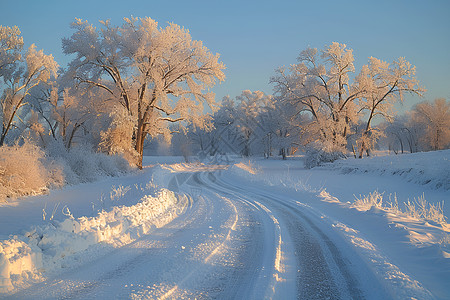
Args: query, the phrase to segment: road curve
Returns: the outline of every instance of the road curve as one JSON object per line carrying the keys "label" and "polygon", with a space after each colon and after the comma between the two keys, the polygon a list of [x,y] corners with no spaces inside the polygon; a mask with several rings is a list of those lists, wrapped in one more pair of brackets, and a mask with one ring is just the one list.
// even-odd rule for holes
{"label": "road curve", "polygon": [[[272,218],[274,223],[283,233],[280,242],[286,250],[283,254],[286,264],[285,269],[295,270],[295,298],[292,293],[290,299],[389,299],[390,297],[378,282],[375,276],[347,243],[331,229],[330,225],[325,224],[321,217],[309,209],[299,201],[271,193],[270,191],[248,185],[248,182],[242,183],[238,181],[228,182],[214,173],[204,174],[195,174],[198,181],[219,193],[225,194],[236,201],[244,201],[260,208]],[[336,239],[341,243],[335,243]],[[287,276],[293,276],[291,272]],[[268,249],[265,251],[276,251]]]}
{"label": "road curve", "polygon": [[113,250],[82,265],[12,295],[11,299],[192,299],[384,299],[389,298],[360,259],[341,243],[336,243],[337,237],[321,223],[320,216],[315,215],[295,201],[263,190],[229,183],[215,172],[200,172],[189,174],[174,174],[183,177],[182,184],[177,187],[179,191],[190,195],[186,210],[175,220],[128,245]]}

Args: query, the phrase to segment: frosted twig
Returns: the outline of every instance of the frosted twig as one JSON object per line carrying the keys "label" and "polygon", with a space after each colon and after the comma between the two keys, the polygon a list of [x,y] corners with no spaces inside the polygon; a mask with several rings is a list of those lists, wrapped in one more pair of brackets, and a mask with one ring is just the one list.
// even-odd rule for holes
{"label": "frosted twig", "polygon": [[46,210],[47,202],[46,202],[44,207],[43,210],[43,219],[45,222],[46,216]]}
{"label": "frosted twig", "polygon": [[74,220],[74,218],[67,205],[65,205],[62,210],[62,214],[70,218],[70,219]]}

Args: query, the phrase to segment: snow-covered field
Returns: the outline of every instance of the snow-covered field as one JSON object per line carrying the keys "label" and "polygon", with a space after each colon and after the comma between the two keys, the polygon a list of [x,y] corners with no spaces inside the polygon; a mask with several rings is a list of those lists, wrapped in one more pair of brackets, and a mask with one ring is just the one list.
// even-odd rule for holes
{"label": "snow-covered field", "polygon": [[[340,298],[397,299],[448,299],[450,295],[450,228],[443,219],[436,218],[440,210],[428,215],[420,214],[420,199],[426,199],[428,211],[444,202],[443,217],[449,217],[450,151],[381,157],[359,160],[350,159],[308,170],[304,168],[301,156],[287,160],[269,159],[219,159],[209,164],[205,162],[186,164],[180,157],[146,157],[147,168],[135,174],[118,178],[107,178],[98,182],[67,187],[42,196],[29,197],[0,204],[0,297],[17,299],[84,298],[150,299],[189,298],[293,299],[299,297],[306,299]],[[373,195],[373,202],[361,200]]]}

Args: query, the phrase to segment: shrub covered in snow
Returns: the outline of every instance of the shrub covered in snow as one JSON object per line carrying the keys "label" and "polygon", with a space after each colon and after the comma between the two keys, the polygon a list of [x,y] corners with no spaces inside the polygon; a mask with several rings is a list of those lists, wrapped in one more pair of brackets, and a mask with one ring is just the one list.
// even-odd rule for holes
{"label": "shrub covered in snow", "polygon": [[234,165],[233,168],[236,172],[237,171],[236,168],[240,169],[238,170],[243,170],[249,173],[254,175],[260,172],[259,168],[257,167],[249,160],[248,163],[240,162]]}
{"label": "shrub covered in snow", "polygon": [[0,147],[0,199],[10,198],[25,195],[39,194],[51,187],[61,187],[64,183],[64,175],[61,166],[56,163],[47,161],[44,151],[27,141],[22,145],[4,146]]}
{"label": "shrub covered in snow", "polygon": [[129,165],[128,161],[119,155],[107,155],[103,153],[94,152],[88,145],[81,145],[68,149],[60,142],[56,141],[46,147],[47,154],[52,160],[56,161],[63,166],[66,184],[74,184],[94,181],[105,176],[116,176],[131,171],[133,168]]}
{"label": "shrub covered in snow", "polygon": [[[376,191],[372,192],[374,193],[370,193],[366,196],[360,196],[359,198],[355,198],[355,200],[351,207],[356,208],[362,211],[366,211],[374,207],[380,209],[384,208],[383,207],[383,193]],[[398,203],[395,205],[391,205],[388,207],[393,208],[398,208]]]}
{"label": "shrub covered in snow", "polygon": [[339,159],[346,158],[345,154],[341,150],[335,149],[328,149],[319,145],[315,144],[307,149],[304,160],[304,164],[305,168],[310,169],[314,167],[322,165],[324,163],[334,162],[334,161]]}
{"label": "shrub covered in snow", "polygon": [[412,201],[408,201],[404,203],[405,209],[400,208],[395,194],[393,201],[390,196],[388,201],[383,202],[383,193],[379,193],[377,190],[372,193],[356,198],[351,207],[363,211],[369,210],[373,207],[395,214],[400,215],[402,214],[412,218],[433,221],[440,224],[447,224],[447,219],[444,214],[443,207],[443,203],[429,203],[423,195]]}
{"label": "shrub covered in snow", "polygon": [[67,184],[74,184],[94,181],[106,176],[117,176],[132,170],[128,162],[121,155],[108,155],[101,153],[97,153],[86,147],[81,146],[72,148],[68,151],[62,143],[56,142],[52,143],[44,150],[28,141],[25,141],[22,145],[4,146],[0,147],[0,200],[22,196],[40,194],[46,191],[50,188],[57,188]]}

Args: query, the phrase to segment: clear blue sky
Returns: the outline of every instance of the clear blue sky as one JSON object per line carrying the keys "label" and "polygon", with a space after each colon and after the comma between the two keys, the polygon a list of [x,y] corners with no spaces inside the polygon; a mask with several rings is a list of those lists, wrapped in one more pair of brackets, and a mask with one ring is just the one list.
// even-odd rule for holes
{"label": "clear blue sky", "polygon": [[[204,1],[188,0],[178,1],[148,0],[144,1],[130,0],[126,1],[46,0],[0,0],[0,24],[6,26],[18,25],[27,46],[34,43],[46,53],[52,54],[61,66],[65,66],[69,59],[61,51],[61,38],[70,36],[72,32],[69,26],[75,17],[85,19],[99,27],[98,20],[110,19],[115,24],[121,24],[123,17],[133,16],[138,17],[148,16],[158,21],[161,27],[168,22],[173,22],[189,29],[194,39],[202,40],[211,51],[220,53],[222,61],[226,64],[226,81],[214,88],[218,100],[227,94],[235,96],[245,89],[273,92],[269,80],[277,67],[294,63],[300,51],[309,46],[322,48],[334,41],[347,44],[354,52],[357,70],[372,56],[389,62],[403,56],[417,67],[417,75],[421,83],[428,91],[425,98],[429,100],[439,97],[450,99],[450,1],[395,0],[387,1],[295,1],[277,0],[273,1],[215,0]],[[408,97],[403,109],[410,109],[413,104],[423,99],[416,97]]]}

